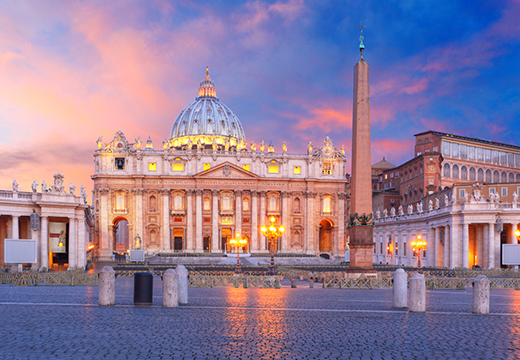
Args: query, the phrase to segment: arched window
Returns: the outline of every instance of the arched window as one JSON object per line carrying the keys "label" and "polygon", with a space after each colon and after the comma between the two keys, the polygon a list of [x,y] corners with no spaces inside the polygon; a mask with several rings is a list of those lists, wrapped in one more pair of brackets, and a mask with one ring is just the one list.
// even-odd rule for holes
{"label": "arched window", "polygon": [[475,181],[476,179],[476,172],[474,167],[471,167],[469,173],[469,180],[471,180]]}
{"label": "arched window", "polygon": [[447,163],[445,163],[444,168],[444,177],[451,177],[450,170],[450,165]]}
{"label": "arched window", "polygon": [[156,201],[157,203],[156,197],[152,195],[149,200],[149,207],[151,211],[155,211],[157,205]]}
{"label": "arched window", "polygon": [[293,209],[295,213],[299,213],[300,211],[300,200],[299,198],[295,198],[294,201],[293,205]]}
{"label": "arched window", "polygon": [[248,197],[245,197],[243,200],[243,211],[246,212],[250,211],[250,201]]}
{"label": "arched window", "polygon": [[222,210],[225,211],[231,211],[231,199],[230,195],[224,195],[222,199]]}
{"label": "arched window", "polygon": [[479,168],[478,171],[478,180],[479,182],[483,182],[484,180],[484,172],[482,168]]}
{"label": "arched window", "polygon": [[174,210],[182,210],[183,208],[183,200],[181,196],[180,195],[176,195],[174,198]]}
{"label": "arched window", "polygon": [[327,213],[327,214],[331,213],[331,201],[330,197],[325,197],[323,200],[323,204],[322,211],[323,213]]}
{"label": "arched window", "polygon": [[492,174],[490,170],[488,170],[490,169],[486,170],[486,182],[490,182],[488,183],[492,182]]}
{"label": "arched window", "polygon": [[276,211],[277,209],[277,201],[276,197],[273,196],[269,198],[269,211]]}
{"label": "arched window", "polygon": [[125,209],[125,205],[124,196],[120,194],[116,196],[116,210],[123,210]]}
{"label": "arched window", "polygon": [[499,183],[500,181],[500,175],[498,171],[496,169],[493,174],[493,182],[495,183]]}
{"label": "arched window", "polygon": [[466,180],[467,180],[467,175],[468,177],[467,170],[466,166],[462,166],[461,171],[461,179]]}
{"label": "arched window", "polygon": [[507,176],[506,172],[502,172],[501,177],[501,183],[507,183]]}
{"label": "arched window", "polygon": [[514,175],[515,174],[511,173],[509,175],[509,181],[507,181],[511,183],[515,181],[514,179]]}
{"label": "arched window", "polygon": [[459,169],[458,165],[454,164],[456,165],[453,165],[452,172],[452,178],[457,178],[458,180],[459,176]]}
{"label": "arched window", "polygon": [[520,174],[519,172],[516,176],[516,182],[520,182]]}
{"label": "arched window", "polygon": [[207,195],[205,198],[204,196],[203,210],[206,211],[210,211],[211,209],[211,201],[209,197]]}

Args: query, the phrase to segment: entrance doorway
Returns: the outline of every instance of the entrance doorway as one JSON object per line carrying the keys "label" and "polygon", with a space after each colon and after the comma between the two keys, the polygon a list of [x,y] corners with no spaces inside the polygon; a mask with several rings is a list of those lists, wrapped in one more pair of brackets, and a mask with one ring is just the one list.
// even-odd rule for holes
{"label": "entrance doorway", "polygon": [[228,228],[222,228],[221,231],[221,250],[225,251],[226,249],[227,244],[232,237],[232,229]]}
{"label": "entrance doorway", "polygon": [[203,251],[206,252],[211,252],[211,238],[208,236],[207,236],[203,238]]}
{"label": "entrance doorway", "polygon": [[120,254],[125,253],[129,248],[129,238],[128,221],[124,218],[118,218],[114,220],[114,229],[115,227],[114,236],[114,251]]}
{"label": "entrance doorway", "polygon": [[332,226],[333,226],[332,222],[328,219],[325,219],[320,222],[319,229],[319,251],[328,253],[332,252]]}
{"label": "entrance doorway", "polygon": [[180,228],[174,228],[172,232],[172,241],[173,243],[171,248],[175,251],[180,251],[184,250],[184,229]]}

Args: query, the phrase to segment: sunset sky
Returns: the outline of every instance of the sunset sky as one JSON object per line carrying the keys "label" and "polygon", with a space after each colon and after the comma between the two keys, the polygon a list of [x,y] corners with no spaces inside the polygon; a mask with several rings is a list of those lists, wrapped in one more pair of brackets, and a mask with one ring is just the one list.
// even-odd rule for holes
{"label": "sunset sky", "polygon": [[520,103],[520,1],[411,1],[325,1],[284,0],[278,1],[118,1],[5,1],[0,3],[0,189],[10,189],[15,178],[20,185],[20,191],[30,191],[31,181],[52,183],[52,175],[61,171],[67,184],[85,185],[89,194],[92,188],[93,156],[98,136],[108,143],[120,129],[130,141],[151,137],[157,149],[168,135],[177,114],[196,97],[199,84],[208,65],[220,100],[234,111],[242,122],[248,142],[272,141],[277,151],[285,140],[291,153],[304,153],[308,143],[321,144],[325,136],[329,136],[337,147],[345,146],[350,166],[353,68],[359,58],[359,22],[365,25],[365,58],[370,65],[372,137],[372,163],[384,157],[396,165],[413,157],[413,134],[430,129],[519,145]]}

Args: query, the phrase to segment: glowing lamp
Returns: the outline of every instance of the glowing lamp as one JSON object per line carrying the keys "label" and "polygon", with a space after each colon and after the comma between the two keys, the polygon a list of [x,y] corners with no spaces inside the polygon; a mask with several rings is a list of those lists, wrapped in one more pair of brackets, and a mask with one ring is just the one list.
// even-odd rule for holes
{"label": "glowing lamp", "polygon": [[514,234],[517,238],[520,237],[520,230],[518,229],[516,230],[515,230]]}
{"label": "glowing lamp", "polygon": [[271,217],[270,220],[270,221],[274,223],[276,221],[275,217]]}
{"label": "glowing lamp", "polygon": [[262,233],[265,233],[267,230],[268,229],[264,226],[262,226],[261,229]]}

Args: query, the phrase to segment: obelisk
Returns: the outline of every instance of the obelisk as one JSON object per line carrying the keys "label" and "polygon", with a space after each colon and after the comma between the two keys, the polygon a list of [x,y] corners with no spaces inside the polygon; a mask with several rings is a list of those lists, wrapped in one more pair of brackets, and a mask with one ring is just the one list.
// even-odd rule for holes
{"label": "obelisk", "polygon": [[349,228],[350,242],[350,266],[354,268],[372,268],[373,240],[372,199],[370,124],[370,101],[369,78],[369,66],[363,57],[364,46],[363,41],[363,27],[361,23],[360,50],[360,58],[354,69],[354,83],[352,141],[351,199]]}

